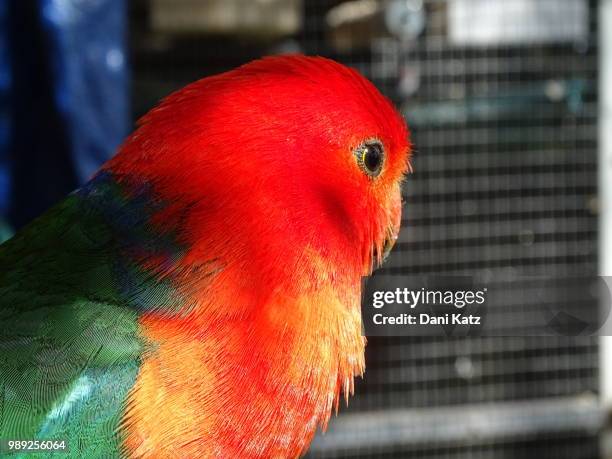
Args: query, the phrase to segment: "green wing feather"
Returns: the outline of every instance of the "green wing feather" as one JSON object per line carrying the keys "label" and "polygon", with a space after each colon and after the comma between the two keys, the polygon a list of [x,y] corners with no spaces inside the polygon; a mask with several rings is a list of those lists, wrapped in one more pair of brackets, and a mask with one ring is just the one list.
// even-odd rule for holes
{"label": "green wing feather", "polygon": [[[100,177],[87,188],[74,193],[0,247],[0,440],[64,439],[74,457],[120,457],[121,430],[120,423],[128,392],[134,383],[145,346],[138,334],[137,316],[142,310],[169,302],[171,289],[144,272],[125,255],[130,251],[151,251],[151,245],[146,246],[142,232],[151,210],[145,199],[128,200],[109,177]],[[157,241],[155,249],[175,253],[177,247]]]}

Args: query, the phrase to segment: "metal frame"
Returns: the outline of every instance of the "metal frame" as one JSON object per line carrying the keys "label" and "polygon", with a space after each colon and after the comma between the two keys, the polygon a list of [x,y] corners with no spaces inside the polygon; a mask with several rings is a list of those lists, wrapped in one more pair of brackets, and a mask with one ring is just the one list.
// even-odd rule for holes
{"label": "metal frame", "polygon": [[[599,189],[599,202],[600,218],[599,235],[600,252],[599,271],[602,276],[612,276],[612,0],[600,0],[599,18],[600,22],[599,50],[600,54],[599,77]],[[607,409],[612,408],[612,337],[602,336],[600,343],[600,384],[601,402]]]}

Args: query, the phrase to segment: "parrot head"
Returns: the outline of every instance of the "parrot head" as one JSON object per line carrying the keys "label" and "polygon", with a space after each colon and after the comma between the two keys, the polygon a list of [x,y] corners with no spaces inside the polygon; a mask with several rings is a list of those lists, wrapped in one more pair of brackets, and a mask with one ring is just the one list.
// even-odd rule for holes
{"label": "parrot head", "polygon": [[[156,350],[144,363],[130,402],[128,448],[140,452],[144,445],[185,444],[187,457],[207,451],[220,451],[220,457],[294,457],[306,448],[318,425],[325,426],[341,392],[352,393],[354,375],[363,373],[365,340],[362,334],[359,307],[361,280],[385,257],[397,237],[401,219],[401,182],[409,166],[410,147],[406,123],[389,101],[357,71],[321,57],[285,56],[258,60],[226,73],[200,80],[172,94],[142,119],[137,130],[104,169],[128,189],[147,188],[156,207],[146,230],[173,238],[180,250],[162,262],[148,262],[150,267],[188,298],[189,312],[175,317],[160,307],[139,320],[144,334]],[[175,439],[172,432],[180,432],[187,438]],[[185,421],[172,414],[186,412]],[[164,394],[154,401],[147,394]],[[193,375],[205,375],[205,384]]]}
{"label": "parrot head", "polygon": [[[141,120],[139,128],[107,167],[120,176],[138,174],[170,205],[154,223],[178,230],[178,236],[190,249],[187,259],[192,262],[209,258],[212,253],[222,266],[235,265],[245,283],[252,279],[272,286],[284,281],[290,273],[320,270],[320,263],[307,264],[304,256],[306,250],[339,274],[364,276],[383,260],[397,238],[401,217],[401,181],[409,166],[410,148],[406,123],[389,101],[367,80],[356,71],[322,57],[281,56],[255,61],[230,72],[198,81],[171,95]],[[191,208],[187,216],[176,210],[188,204]]]}

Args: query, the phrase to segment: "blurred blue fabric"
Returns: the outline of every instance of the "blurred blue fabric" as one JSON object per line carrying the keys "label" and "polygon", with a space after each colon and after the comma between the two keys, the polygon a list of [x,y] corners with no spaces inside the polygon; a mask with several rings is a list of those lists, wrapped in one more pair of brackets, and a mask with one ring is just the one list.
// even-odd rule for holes
{"label": "blurred blue fabric", "polygon": [[127,41],[127,6],[125,0],[0,0],[0,214],[15,227],[25,224],[86,180],[110,157],[127,134],[130,124],[129,101],[129,76],[126,63]]}
{"label": "blurred blue fabric", "polygon": [[9,204],[10,178],[9,151],[9,147],[11,124],[10,94],[11,88],[11,69],[9,45],[9,32],[8,1],[4,0],[0,0],[0,215],[6,215]]}

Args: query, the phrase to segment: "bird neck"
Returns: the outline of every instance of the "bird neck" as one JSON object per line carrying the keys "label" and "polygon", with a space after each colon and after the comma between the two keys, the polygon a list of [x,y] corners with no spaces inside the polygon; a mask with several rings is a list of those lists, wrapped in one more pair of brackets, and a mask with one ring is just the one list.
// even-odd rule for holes
{"label": "bird neck", "polygon": [[[152,451],[163,452],[166,445],[185,445],[180,455],[195,457],[211,451],[219,451],[221,457],[297,457],[308,445],[318,426],[325,427],[342,391],[347,397],[353,388],[353,377],[362,373],[364,368],[364,339],[361,334],[361,319],[358,306],[359,296],[330,287],[296,297],[277,292],[248,315],[210,315],[205,324],[196,316],[179,319],[147,314],[140,322],[142,333],[153,349],[144,359],[125,419],[129,434],[125,444],[135,450],[146,443]],[[225,303],[226,297],[221,290],[218,300]],[[218,305],[233,308],[233,302]]]}

